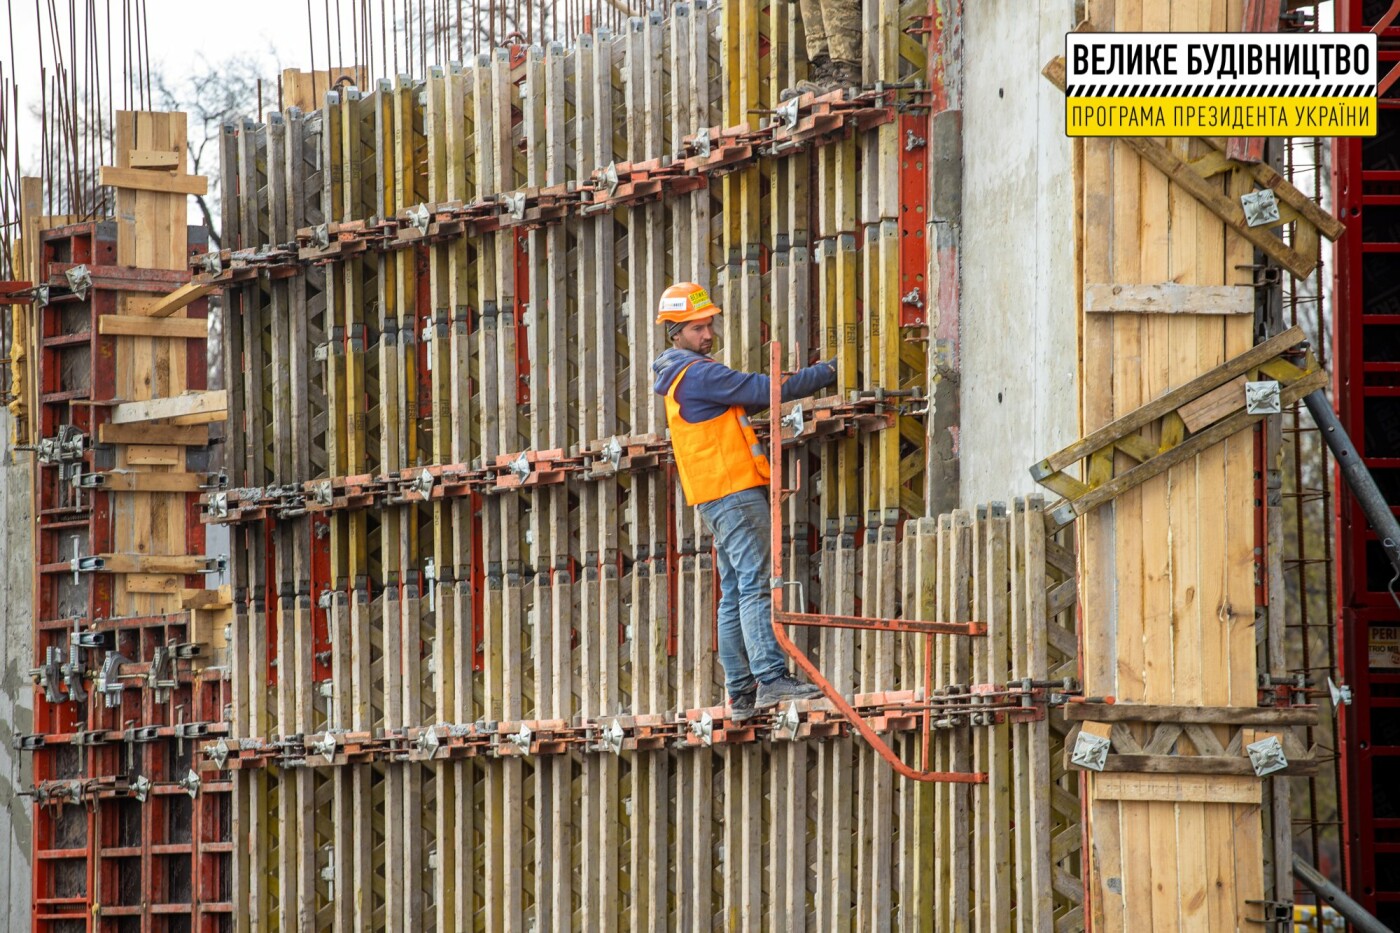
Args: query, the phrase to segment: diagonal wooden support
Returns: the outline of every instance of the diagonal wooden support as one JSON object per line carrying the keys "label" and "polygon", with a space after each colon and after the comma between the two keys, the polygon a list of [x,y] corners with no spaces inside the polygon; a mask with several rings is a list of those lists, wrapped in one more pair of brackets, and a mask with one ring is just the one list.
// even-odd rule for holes
{"label": "diagonal wooden support", "polygon": [[[1226,140],[1207,137],[1201,138],[1216,151],[1192,162],[1182,160],[1157,139],[1139,137],[1117,137],[1118,141],[1132,149],[1217,215],[1238,234],[1267,254],[1296,277],[1304,278],[1317,267],[1319,235],[1335,241],[1344,231],[1344,224],[1326,213],[1314,202],[1266,164],[1248,164],[1229,159],[1225,154],[1228,144]],[[1252,226],[1246,221],[1242,205],[1224,194],[1212,176],[1223,172],[1244,173],[1256,187],[1271,189],[1279,203],[1280,220],[1272,224]],[[1041,73],[1063,92],[1067,86],[1064,57],[1056,57],[1047,64]],[[1273,228],[1289,222],[1295,223],[1292,247],[1271,232]]]}
{"label": "diagonal wooden support", "polygon": [[[1295,326],[1064,448],[1031,467],[1032,479],[1065,497],[1046,513],[1051,527],[1059,527],[1263,418],[1247,409],[1244,380],[1273,379],[1280,384],[1281,404],[1285,406],[1325,384],[1328,378],[1310,351],[1298,352],[1306,336]],[[1066,472],[1079,461],[1088,461],[1082,481]],[[1118,472],[1119,454],[1124,455],[1135,464]]]}

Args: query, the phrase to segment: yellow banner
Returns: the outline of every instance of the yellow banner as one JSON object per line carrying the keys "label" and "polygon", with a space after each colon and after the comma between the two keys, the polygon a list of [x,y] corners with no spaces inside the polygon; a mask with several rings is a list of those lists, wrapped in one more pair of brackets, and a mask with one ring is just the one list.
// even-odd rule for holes
{"label": "yellow banner", "polygon": [[1149,136],[1278,136],[1282,137],[1373,136],[1377,134],[1377,102],[1375,97],[1066,97],[1067,136]]}

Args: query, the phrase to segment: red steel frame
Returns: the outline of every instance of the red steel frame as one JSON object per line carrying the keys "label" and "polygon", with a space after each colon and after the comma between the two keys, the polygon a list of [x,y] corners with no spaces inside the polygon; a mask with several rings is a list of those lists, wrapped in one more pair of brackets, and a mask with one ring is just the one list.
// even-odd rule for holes
{"label": "red steel frame", "polygon": [[[1376,138],[1338,138],[1334,150],[1334,187],[1337,214],[1348,230],[1335,246],[1334,365],[1334,400],[1339,416],[1390,502],[1400,502],[1400,445],[1383,446],[1391,416],[1400,410],[1400,358],[1387,350],[1400,340],[1400,275],[1400,172],[1392,168],[1400,157],[1400,101],[1385,99],[1382,91]],[[1372,627],[1400,625],[1400,610],[1387,588],[1392,575],[1374,534],[1345,485],[1338,482],[1336,523],[1339,548],[1338,637],[1343,676],[1353,692],[1353,704],[1338,711],[1342,770],[1341,799],[1347,892],[1389,925],[1400,926],[1400,806],[1392,788],[1400,772],[1400,732],[1387,724],[1400,717],[1400,669],[1372,668],[1369,663],[1369,635]],[[1379,74],[1387,77],[1400,59],[1400,29],[1388,24],[1397,4],[1377,22],[1377,4],[1356,0],[1340,0],[1336,5],[1338,31],[1380,31]]]}
{"label": "red steel frame", "polygon": [[[189,660],[171,662],[169,695],[161,698],[144,681],[157,647],[189,643],[188,614],[113,619],[114,574],[87,573],[75,584],[69,561],[75,549],[84,557],[112,551],[113,493],[87,489],[78,497],[66,475],[75,467],[87,473],[113,467],[111,450],[95,446],[93,436],[116,397],[116,338],[98,334],[98,317],[118,312],[122,292],[169,292],[189,279],[183,271],[150,271],[115,266],[116,228],[111,222],[89,222],[41,234],[43,280],[51,286],[51,302],[39,307],[39,437],[56,438],[62,425],[74,425],[89,439],[79,461],[35,464],[36,557],[34,641],[36,665],[43,666],[50,647],[68,654],[73,628],[101,634],[106,647],[86,650],[87,699],[64,698],[51,703],[42,687],[35,688],[34,736],[25,737],[32,749],[35,788],[31,921],[34,931],[223,931],[232,919],[230,783],[203,776],[193,796],[177,782],[198,766],[198,734],[177,735],[177,726],[218,732],[228,698],[227,683],[215,672],[195,672]],[[130,660],[119,668],[126,686],[113,708],[94,688],[108,648]],[[190,550],[203,552],[205,536],[196,494],[188,495],[184,509]],[[188,387],[204,388],[208,376],[204,343],[188,340]],[[92,284],[82,299],[67,288],[63,272],[75,264],[88,266]],[[144,802],[132,790],[138,776],[152,782]],[[189,317],[206,316],[206,301],[189,306]],[[185,586],[203,586],[198,576],[186,578]]]}

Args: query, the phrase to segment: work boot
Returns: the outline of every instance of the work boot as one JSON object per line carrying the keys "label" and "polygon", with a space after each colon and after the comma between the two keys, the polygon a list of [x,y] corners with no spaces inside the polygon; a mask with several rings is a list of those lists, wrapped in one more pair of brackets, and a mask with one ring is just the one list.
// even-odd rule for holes
{"label": "work boot", "polygon": [[858,87],[862,84],[862,71],[859,63],[850,61],[836,61],[831,63],[831,76],[827,82],[832,89]]}
{"label": "work boot", "polygon": [[744,722],[756,715],[755,701],[758,688],[755,685],[731,698],[730,718],[734,723],[739,724]]}
{"label": "work boot", "polygon": [[805,94],[824,94],[833,89],[834,64],[824,52],[810,62],[809,77],[782,91],[778,97],[784,102]]}
{"label": "work boot", "polygon": [[784,673],[772,681],[759,685],[755,705],[760,710],[771,708],[781,702],[808,699],[821,695],[821,689],[815,685],[803,683]]}

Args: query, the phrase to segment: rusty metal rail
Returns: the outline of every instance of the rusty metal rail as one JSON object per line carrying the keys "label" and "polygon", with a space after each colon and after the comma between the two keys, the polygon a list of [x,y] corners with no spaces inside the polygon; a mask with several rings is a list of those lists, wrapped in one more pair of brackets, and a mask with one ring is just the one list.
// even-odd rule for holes
{"label": "rusty metal rail", "polygon": [[755,129],[746,124],[726,128],[708,127],[686,137],[680,154],[646,160],[615,163],[594,170],[587,181],[490,193],[474,200],[421,204],[390,217],[353,220],[298,229],[295,242],[208,253],[190,263],[203,284],[234,285],[265,275],[273,279],[300,274],[306,265],[343,261],[369,253],[389,252],[516,228],[533,229],[564,222],[567,218],[632,207],[705,189],[712,180],[757,164],[764,159],[790,156],[893,121],[899,113],[924,107],[923,90],[918,81],[905,84],[878,83],[874,89],[853,95],[842,89],[823,95],[803,95],[780,106]]}
{"label": "rusty metal rail", "polygon": [[925,701],[922,691],[897,691],[861,694],[840,702],[849,713],[823,698],[785,703],[769,714],[738,724],[728,718],[725,706],[692,709],[676,714],[622,715],[570,722],[561,720],[485,721],[373,731],[332,731],[270,739],[222,737],[201,747],[205,770],[236,770],[266,767],[327,767],[375,761],[394,762],[539,756],[569,753],[623,753],[759,742],[835,738],[848,734],[852,725],[879,733],[908,732],[926,728],[940,729],[967,728],[1043,719],[1047,706],[1070,701],[1074,696],[1061,691],[1074,684],[1038,684],[976,685],[946,688]]}
{"label": "rusty metal rail", "polygon": [[[440,464],[409,468],[393,473],[356,475],[312,480],[303,483],[212,491],[201,496],[203,522],[232,524],[267,519],[287,519],[310,513],[363,509],[456,498],[476,494],[495,494],[574,481],[589,482],[620,474],[658,469],[672,460],[670,442],[652,433],[595,440],[570,453],[560,449],[522,451],[498,455],[490,465]],[[905,398],[891,400],[860,398],[848,401],[835,396],[784,406],[781,418],[789,429],[784,446],[894,427],[896,414],[921,400]],[[768,422],[757,422],[756,429],[761,436],[768,434]]]}

